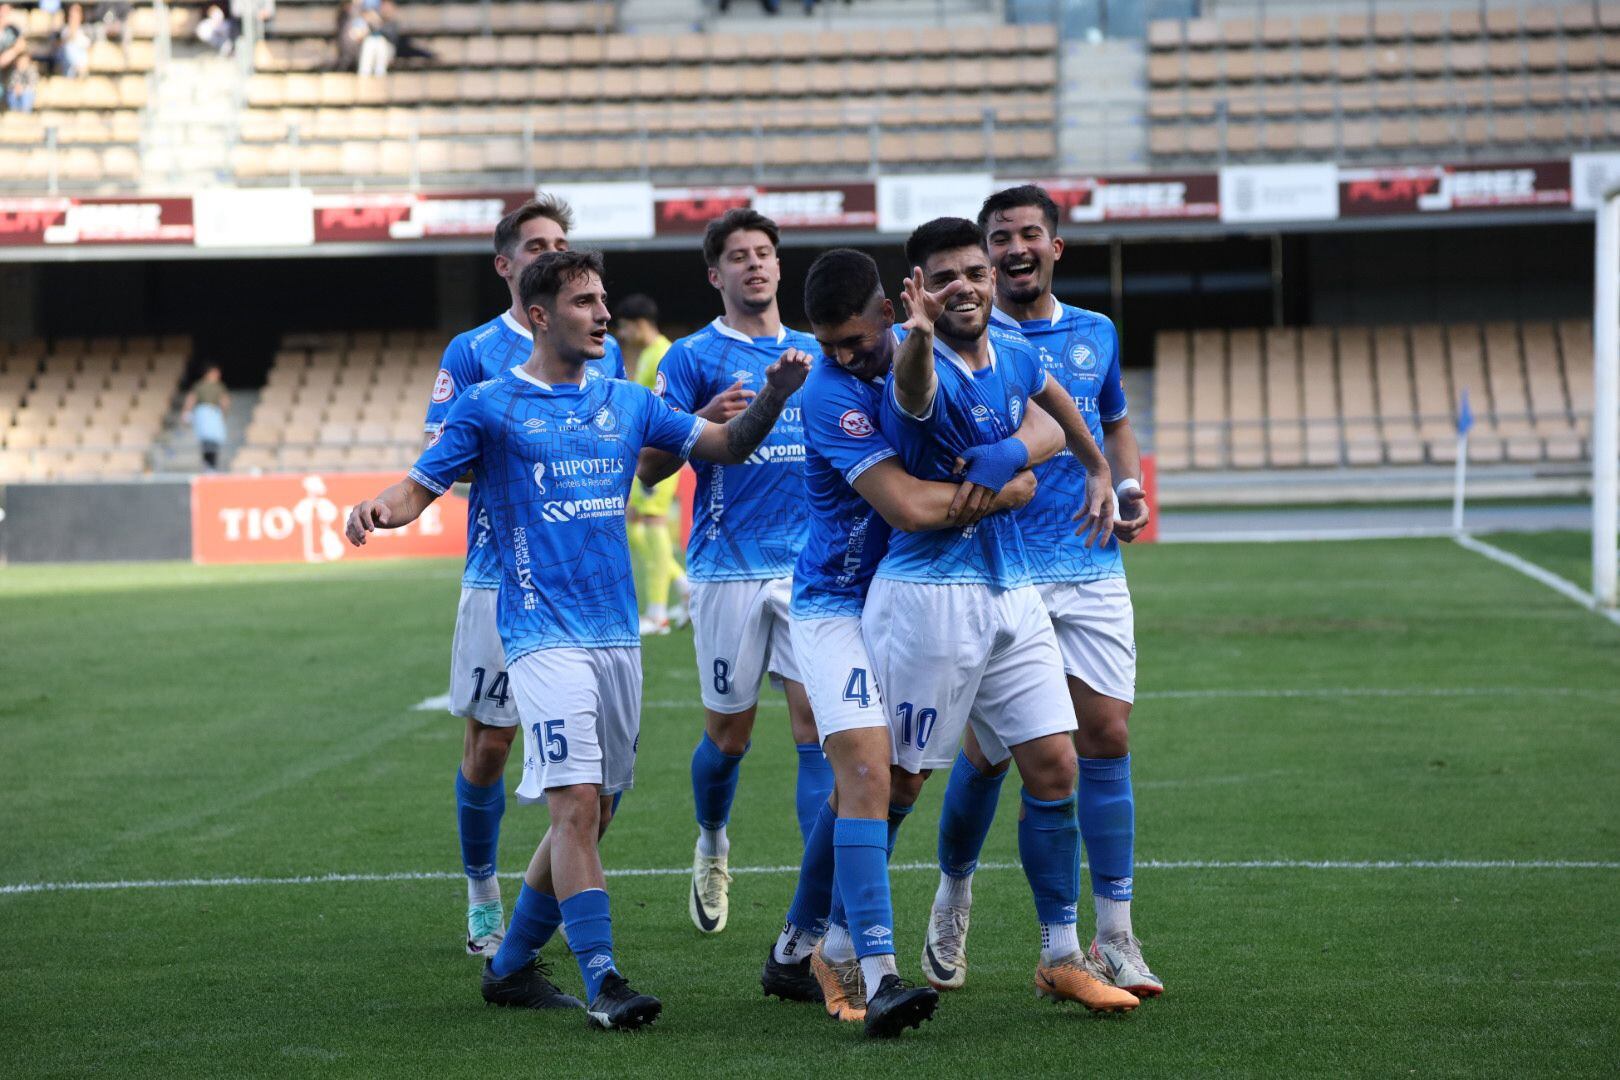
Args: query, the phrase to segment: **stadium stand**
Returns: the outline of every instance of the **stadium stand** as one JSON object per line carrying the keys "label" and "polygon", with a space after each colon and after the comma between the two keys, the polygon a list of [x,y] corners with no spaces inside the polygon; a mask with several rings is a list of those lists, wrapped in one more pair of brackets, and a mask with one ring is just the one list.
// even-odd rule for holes
{"label": "stadium stand", "polygon": [[[499,37],[480,35],[474,20],[486,9],[476,5],[438,5],[436,27],[463,27],[460,35],[421,38],[437,55],[432,67],[375,78],[314,70],[331,51],[324,40],[267,41],[249,89],[234,165],[239,179],[351,182],[357,177],[422,175],[439,182],[505,171],[596,176],[635,174],[699,180],[765,168],[775,177],[837,173],[870,167],[961,162],[1050,166],[1056,154],[1056,38],[1051,26],[900,29],[880,35],[837,31],[792,31],[776,34],[652,34],[503,32]],[[489,13],[525,12],[537,20],[582,4],[496,4]],[[273,32],[286,32],[280,15]]]}
{"label": "stadium stand", "polygon": [[[141,177],[139,150],[142,132],[142,112],[148,101],[149,77],[155,64],[159,16],[152,6],[142,6],[131,11],[127,44],[98,40],[91,47],[88,77],[77,79],[54,75],[41,79],[32,113],[0,111],[0,187],[37,187],[52,183],[66,190],[93,189],[106,185],[127,187]],[[43,43],[52,29],[52,14],[35,8],[26,13],[29,40]],[[195,17],[191,12],[174,7],[165,16],[173,33],[179,34]]]}
{"label": "stadium stand", "polygon": [[0,482],[139,476],[149,469],[149,452],[172,411],[192,349],[189,337],[162,337],[59,339],[47,345],[43,340],[23,341],[0,353]]}
{"label": "stadium stand", "polygon": [[1610,140],[1620,133],[1620,81],[1620,4],[1573,4],[1431,9],[1386,6],[1369,15],[1370,5],[1322,5],[1323,13],[1256,18],[1159,20],[1148,28],[1149,146],[1154,166],[1220,161],[1318,159],[1398,161],[1441,153],[1488,157],[1535,148],[1570,148]]}
{"label": "stadium stand", "polygon": [[411,463],[421,448],[426,397],[438,368],[444,343],[433,332],[377,331],[348,334],[301,334],[284,337],[259,397],[242,444],[230,464],[233,471],[252,472],[315,468],[402,469]]}
{"label": "stadium stand", "polygon": [[1475,423],[1469,442],[1469,461],[1538,463],[1579,462],[1587,450],[1593,400],[1590,322],[1571,320],[1555,323],[1505,323],[1362,327],[1205,330],[1159,333],[1154,400],[1155,451],[1162,470],[1441,464],[1455,462],[1458,400],[1467,390]]}

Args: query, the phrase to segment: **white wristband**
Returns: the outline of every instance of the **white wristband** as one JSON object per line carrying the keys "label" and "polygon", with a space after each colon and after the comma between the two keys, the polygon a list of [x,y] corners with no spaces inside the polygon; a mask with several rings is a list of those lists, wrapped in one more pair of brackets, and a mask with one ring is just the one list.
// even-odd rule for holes
{"label": "white wristband", "polygon": [[1139,496],[1143,493],[1139,482],[1134,478],[1127,477],[1119,482],[1116,486],[1116,496],[1122,502],[1133,495]]}

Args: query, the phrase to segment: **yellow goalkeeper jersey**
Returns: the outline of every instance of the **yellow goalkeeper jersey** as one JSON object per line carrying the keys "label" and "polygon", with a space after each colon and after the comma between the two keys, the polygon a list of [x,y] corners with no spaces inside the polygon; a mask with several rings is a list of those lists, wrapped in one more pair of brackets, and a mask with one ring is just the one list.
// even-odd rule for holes
{"label": "yellow goalkeeper jersey", "polygon": [[[651,517],[666,517],[672,509],[677,492],[677,481],[674,476],[658,484],[650,493],[640,482],[634,483],[631,498],[631,507],[639,514]],[[650,389],[655,385],[659,363],[671,346],[671,340],[661,334],[639,354],[635,369],[635,382]]]}

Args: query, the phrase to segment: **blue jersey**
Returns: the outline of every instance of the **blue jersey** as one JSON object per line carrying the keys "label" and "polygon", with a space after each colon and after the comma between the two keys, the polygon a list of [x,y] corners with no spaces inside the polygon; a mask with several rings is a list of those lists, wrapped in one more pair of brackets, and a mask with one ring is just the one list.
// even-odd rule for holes
{"label": "blue jersey", "polygon": [[[790,575],[806,537],[807,509],[804,500],[804,428],[798,391],[788,400],[770,435],[743,464],[730,466],[693,462],[696,482],[687,564],[688,577],[695,581],[766,580]],[[765,387],[765,371],[791,346],[815,355],[820,349],[812,336],[785,328],[774,338],[749,338],[717,319],[704,329],[676,341],[661,361],[653,390],[675,408],[691,414],[738,380],[757,393]]]}
{"label": "blue jersey", "polygon": [[[1072,395],[1099,448],[1104,442],[1103,424],[1120,420],[1128,414],[1122,385],[1117,334],[1111,321],[1103,315],[1058,303],[1054,318],[1018,322],[998,311],[992,311],[997,325],[1020,330],[1037,349],[1044,370]],[[1118,540],[1110,534],[1106,541],[1088,548],[1075,533],[1074,513],[1085,504],[1086,470],[1066,447],[1054,458],[1036,468],[1037,490],[1034,499],[1016,514],[1027,545],[1033,580],[1038,583],[1087,582],[1125,576]]]}
{"label": "blue jersey", "polygon": [[[1034,348],[1021,335],[993,326],[987,330],[991,363],[975,372],[953,351],[936,340],[933,356],[938,387],[927,414],[916,418],[901,411],[892,388],[884,395],[880,426],[885,437],[895,447],[908,473],[921,480],[952,482],[955,459],[970,446],[993,443],[1013,434],[1020,427],[1029,397],[1043,389],[1046,377]],[[893,534],[888,553],[877,570],[877,577],[931,584],[975,583],[1010,589],[1031,582],[1023,540],[1013,514],[997,512],[966,528]]]}
{"label": "blue jersey", "polygon": [[[426,414],[425,432],[436,433],[460,393],[528,360],[533,348],[532,331],[512,316],[509,309],[487,323],[454,337],[445,350]],[[469,492],[467,558],[462,583],[465,588],[498,589],[500,582],[500,558],[491,545],[490,524],[476,486]],[[587,361],[587,378],[604,377],[625,378],[625,368],[620,345],[609,335],[603,359]]]}
{"label": "blue jersey", "polygon": [[843,370],[838,364],[824,357],[817,360],[801,390],[806,449],[805,482],[809,513],[808,535],[795,567],[790,612],[797,619],[860,616],[872,576],[887,549],[891,527],[852,487],[868,468],[896,454],[877,427],[887,380],[863,381]]}
{"label": "blue jersey", "polygon": [[497,620],[508,664],[534,650],[564,647],[630,647],[639,645],[636,602],[626,532],[626,505],[640,450],[646,445],[686,457],[706,422],[666,408],[644,387],[628,381],[601,379],[552,387],[515,368],[458,395],[435,440],[410,471],[410,479],[441,494],[470,466],[483,499],[502,568]]}

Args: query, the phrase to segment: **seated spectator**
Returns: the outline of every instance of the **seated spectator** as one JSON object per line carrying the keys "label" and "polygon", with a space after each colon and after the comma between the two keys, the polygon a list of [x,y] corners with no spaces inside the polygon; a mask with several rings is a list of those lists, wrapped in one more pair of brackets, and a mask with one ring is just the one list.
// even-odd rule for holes
{"label": "seated spectator", "polygon": [[96,24],[98,37],[102,40],[115,42],[127,48],[131,32],[130,18],[131,6],[129,0],[101,0],[94,10],[93,19]]}
{"label": "seated spectator", "polygon": [[358,74],[362,76],[380,77],[386,75],[395,53],[395,41],[399,34],[397,19],[385,19],[380,4],[376,9],[364,11],[364,18],[368,32],[360,44],[358,59]]}
{"label": "seated spectator", "polygon": [[20,57],[28,56],[28,46],[22,20],[13,10],[11,4],[0,1],[0,82],[8,79],[14,66]]}
{"label": "seated spectator", "polygon": [[333,70],[344,71],[357,70],[360,47],[370,32],[370,26],[366,19],[362,0],[343,0],[339,7],[336,34],[336,56]]}
{"label": "seated spectator", "polygon": [[20,55],[5,78],[4,91],[7,110],[20,113],[32,113],[38,82],[38,69],[30,55],[25,52]]}
{"label": "seated spectator", "polygon": [[405,33],[398,16],[398,7],[394,0],[380,0],[377,11],[378,23],[378,31],[392,44],[394,59],[433,59],[437,54],[417,44]]}
{"label": "seated spectator", "polygon": [[216,5],[209,6],[203,19],[198,23],[195,34],[198,40],[214,49],[221,55],[229,55],[232,50],[233,36],[231,23],[220,6]]}
{"label": "seated spectator", "polygon": [[85,24],[83,6],[77,2],[68,8],[66,21],[56,34],[55,70],[58,75],[77,79],[86,77],[89,72],[90,34]]}

